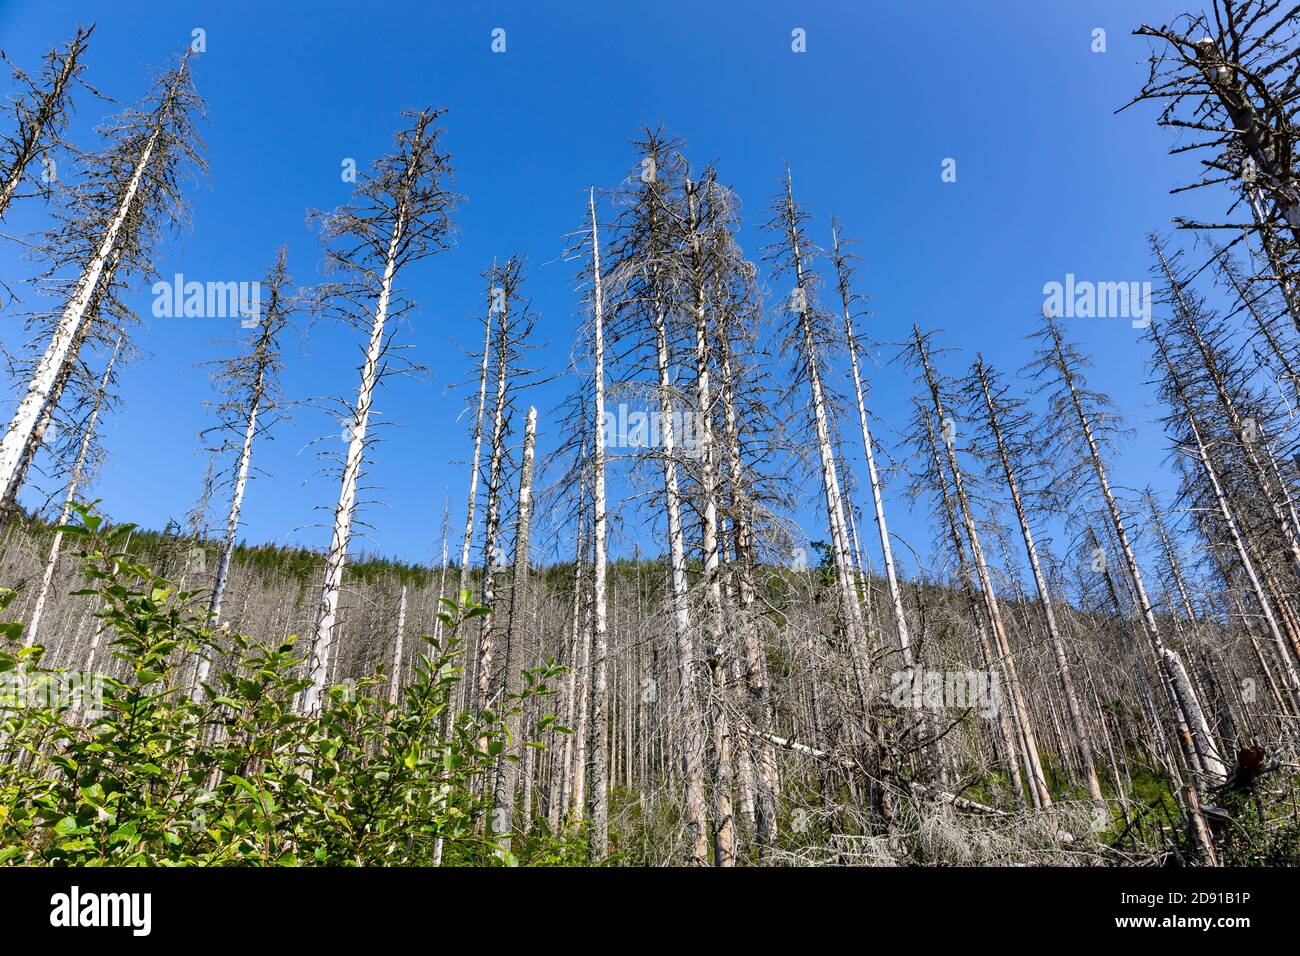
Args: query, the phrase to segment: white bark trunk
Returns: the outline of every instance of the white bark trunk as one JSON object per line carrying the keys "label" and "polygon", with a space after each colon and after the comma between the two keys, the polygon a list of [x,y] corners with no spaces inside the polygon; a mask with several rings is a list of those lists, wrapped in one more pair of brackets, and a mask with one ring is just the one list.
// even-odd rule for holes
{"label": "white bark trunk", "polygon": [[115,212],[92,257],[84,269],[71,299],[65,308],[45,351],[29,383],[0,445],[0,501],[12,500],[16,496],[22,476],[20,466],[35,431],[80,331],[90,312],[89,306],[117,244],[161,135],[161,127],[169,111],[171,92],[165,104],[128,180]]}
{"label": "white bark trunk", "polygon": [[589,193],[589,208],[591,223],[593,294],[594,383],[593,408],[594,426],[592,467],[593,473],[593,534],[594,540],[592,605],[593,611],[592,658],[593,701],[592,711],[595,733],[591,805],[592,818],[591,856],[598,861],[608,855],[608,771],[606,715],[608,704],[607,659],[608,654],[607,587],[607,530],[605,465],[604,304],[598,229],[593,189]]}
{"label": "white bark trunk", "polygon": [[[309,671],[311,683],[303,693],[302,709],[309,714],[318,711],[328,679],[334,628],[336,623],[341,590],[365,449],[366,436],[383,349],[385,330],[397,264],[397,255],[407,224],[407,205],[404,197],[397,209],[372,322],[341,484],[339,501],[336,508],[331,543],[326,562],[326,573],[315,624]],[[418,142],[412,146],[408,178],[412,175],[420,146]]]}
{"label": "white bark trunk", "polygon": [[[502,658],[502,698],[512,693],[514,658],[518,656],[524,631],[521,620],[529,567],[530,533],[537,413],[535,408],[530,407],[526,420],[517,507],[510,617]],[[494,836],[503,837],[502,848],[508,848],[510,837],[515,828],[513,819],[517,785],[518,763],[504,758],[509,749],[520,745],[519,734],[520,716],[508,702],[504,700],[500,703],[507,713],[505,719],[509,736],[498,762],[495,784],[492,832]]]}
{"label": "white bark trunk", "polygon": [[[115,364],[124,339],[119,334],[109,361],[101,378],[83,434],[58,522],[60,526],[67,524],[84,471],[94,432]],[[29,647],[35,644],[61,549],[62,531],[55,531],[43,573],[41,586],[29,620],[24,630],[24,645]]]}
{"label": "white bark trunk", "polygon": [[393,653],[388,698],[390,705],[396,707],[400,699],[404,648],[404,636],[407,612],[407,587],[403,585],[400,591],[396,635]]}

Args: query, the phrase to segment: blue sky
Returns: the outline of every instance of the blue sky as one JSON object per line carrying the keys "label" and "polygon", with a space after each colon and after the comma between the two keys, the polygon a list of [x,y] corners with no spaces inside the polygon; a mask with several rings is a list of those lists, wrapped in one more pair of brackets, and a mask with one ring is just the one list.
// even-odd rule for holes
{"label": "blue sky", "polygon": [[[713,159],[746,203],[745,243],[757,251],[756,225],[787,161],[799,196],[811,205],[815,240],[829,243],[829,216],[838,215],[868,261],[860,280],[875,313],[866,332],[879,341],[900,341],[913,324],[944,330],[948,370],[961,371],[979,349],[991,364],[1014,370],[1027,360],[1046,282],[1066,277],[1115,281],[1148,279],[1147,232],[1167,229],[1172,216],[1219,208],[1222,197],[1167,194],[1193,174],[1188,161],[1166,156],[1171,139],[1144,105],[1113,116],[1145,79],[1146,42],[1129,34],[1142,21],[1166,22],[1190,2],[877,2],[618,3],[601,2],[355,3],[9,2],[0,2],[0,47],[25,66],[83,22],[99,23],[86,58],[86,80],[125,103],[139,99],[154,69],[188,44],[194,27],[207,32],[195,79],[210,108],[206,135],[211,180],[191,187],[193,229],[168,241],[158,266],[162,275],[221,281],[259,279],[283,243],[299,283],[318,281],[319,250],[304,213],[348,200],[340,163],[353,156],[362,167],[386,150],[404,109],[441,106],[462,205],[456,249],[410,267],[402,284],[419,306],[400,337],[433,372],[428,381],[396,380],[377,400],[382,421],[401,423],[375,451],[370,477],[388,505],[367,510],[376,543],[361,546],[415,561],[434,556],[445,494],[462,514],[469,443],[456,391],[468,363],[452,343],[475,343],[483,271],[494,256],[530,255],[529,283],[548,368],[563,366],[576,320],[572,264],[561,261],[566,234],[581,222],[585,188],[614,186],[636,160],[627,142],[642,125],[660,123],[686,139],[697,167]],[[153,319],[148,288],[134,299],[146,323],[137,341],[147,355],[122,374],[123,408],[104,424],[110,460],[93,491],[116,518],[156,528],[193,506],[205,464],[194,435],[210,421],[201,403],[212,395],[203,363],[218,355],[234,324],[216,319]],[[322,546],[329,508],[337,497],[337,480],[311,477],[319,466],[307,442],[338,429],[323,413],[303,409],[257,449],[257,463],[271,474],[249,489],[244,537]],[[1073,319],[1066,329],[1096,361],[1092,385],[1111,394],[1138,433],[1114,465],[1119,484],[1168,486],[1164,444],[1141,366],[1147,349],[1123,319]],[[291,397],[355,392],[359,334],[347,328],[317,327],[306,342],[289,345],[284,388]],[[907,376],[895,366],[870,370],[879,436],[890,446],[906,417]],[[893,529],[919,549],[930,540],[926,514],[910,512],[898,486],[889,495]],[[71,136],[84,147],[96,144],[90,129],[113,109],[82,94]],[[538,390],[540,455],[559,440],[550,413],[561,390]],[[29,200],[10,212],[5,231],[19,236],[45,219],[40,201]],[[12,243],[0,244],[0,274],[10,282],[32,273]],[[808,508],[799,520],[810,538],[825,537],[818,509]],[[0,340],[11,347],[21,340],[13,314],[0,315]],[[507,52],[491,52],[491,30],[506,29]],[[791,52],[792,29],[806,30],[807,53]],[[943,159],[957,161],[957,182],[941,182]],[[1107,30],[1107,52],[1090,51],[1096,27]]]}

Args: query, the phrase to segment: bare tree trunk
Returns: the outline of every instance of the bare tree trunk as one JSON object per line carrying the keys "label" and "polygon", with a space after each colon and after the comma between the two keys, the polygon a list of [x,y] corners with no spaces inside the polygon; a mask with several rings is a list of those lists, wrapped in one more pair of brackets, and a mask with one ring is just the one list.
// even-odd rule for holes
{"label": "bare tree trunk", "polygon": [[1091,744],[1071,674],[1063,638],[1057,625],[1049,587],[1043,573],[1037,549],[1019,487],[1002,433],[1002,429],[982,360],[977,360],[976,371],[987,411],[989,425],[997,447],[1004,475],[1015,510],[1056,662],[1077,751],[1091,799],[1100,801],[1103,797],[1097,775]]}
{"label": "bare tree trunk", "polygon": [[404,584],[400,590],[397,625],[392,661],[392,667],[389,684],[388,697],[390,705],[397,706],[401,694],[404,639],[407,611],[407,588]]}
{"label": "bare tree trunk", "polygon": [[[448,538],[449,524],[449,496],[444,501],[444,513],[442,525],[441,544],[441,559],[437,595],[439,601],[445,597],[446,576],[449,564]],[[435,612],[433,626],[433,640],[436,645],[441,645],[443,629],[443,621],[440,613],[443,608],[436,600],[434,606]],[[446,709],[450,711],[450,706]]]}
{"label": "bare tree trunk", "polygon": [[832,540],[832,553],[859,697],[865,705],[871,698],[868,682],[870,668],[861,609],[854,585],[843,502],[830,433],[830,415],[821,377],[820,362],[810,314],[812,301],[804,274],[795,204],[793,198],[791,177],[787,174],[785,203],[786,237],[791,250],[797,293],[796,303],[804,353],[803,358],[808,373],[816,438],[819,452],[828,522]]}
{"label": "bare tree trunk", "polygon": [[[119,333],[112,354],[101,378],[83,434],[58,522],[59,526],[67,525],[80,483],[84,475],[95,428],[111,379],[114,366],[123,342],[123,336]],[[54,534],[44,570],[40,589],[29,619],[24,629],[24,646],[29,647],[36,643],[42,618],[51,587],[61,548],[63,533],[56,530]]]}
{"label": "bare tree trunk", "polygon": [[876,463],[873,441],[865,405],[864,390],[858,359],[858,343],[852,320],[851,291],[838,228],[833,228],[833,250],[843,314],[845,338],[849,354],[857,408],[873,501],[875,517],[879,535],[897,636],[904,667],[910,674],[914,666],[909,627],[904,609],[885,512],[881,482]]}
{"label": "bare tree trunk", "polygon": [[654,316],[655,350],[658,374],[658,387],[661,421],[662,454],[669,540],[673,616],[679,688],[679,702],[683,727],[684,767],[686,791],[684,813],[690,862],[697,864],[707,863],[708,845],[705,805],[705,746],[696,677],[696,655],[689,614],[685,550],[680,508],[681,499],[678,482],[666,321],[661,304],[656,302]]}
{"label": "bare tree trunk", "polygon": [[[490,307],[484,320],[484,341],[479,380],[479,392],[475,422],[473,455],[471,460],[469,492],[468,491],[466,522],[461,555],[458,592],[462,593],[469,590],[470,574],[470,557],[477,497],[477,490],[485,408],[492,329],[492,311]],[[493,276],[496,270],[494,261],[492,271]],[[493,298],[489,289],[489,300]]]}
{"label": "bare tree trunk", "polygon": [[505,759],[506,749],[517,745],[520,738],[519,715],[508,699],[514,688],[513,670],[516,658],[522,649],[525,592],[528,582],[533,476],[537,412],[531,406],[526,419],[517,508],[510,615],[502,651],[502,673],[499,707],[505,714],[507,737],[506,745],[498,759],[493,802],[494,808],[491,831],[494,836],[505,838],[500,848],[507,849],[514,829],[513,815],[516,798],[518,767],[516,761]]}
{"label": "bare tree trunk", "polygon": [[[250,467],[253,442],[256,434],[264,371],[260,369],[249,405],[247,421],[228,515],[225,540],[219,561],[208,609],[208,626],[215,626],[219,621],[238,529],[240,513]],[[205,658],[200,661],[196,685],[206,679],[210,662]]]}
{"label": "bare tree trunk", "polygon": [[1085,441],[1087,452],[1129,572],[1143,625],[1153,651],[1162,669],[1178,715],[1187,735],[1184,743],[1192,748],[1195,758],[1209,775],[1222,779],[1225,775],[1225,769],[1212,738],[1199,701],[1192,690],[1180,656],[1165,644],[1161,635],[1136,556],[1130,544],[1126,528],[1113,494],[1091,423],[1083,407],[1073,378],[1062,356],[1059,332],[1049,321],[1057,367],[1069,392],[1074,411]]}
{"label": "bare tree trunk", "polygon": [[607,713],[609,692],[607,678],[608,634],[606,589],[607,581],[607,531],[605,467],[604,303],[597,217],[593,189],[589,193],[592,250],[594,367],[592,476],[593,488],[593,579],[592,602],[593,624],[591,656],[593,694],[591,719],[594,725],[591,806],[591,855],[594,860],[604,859],[608,854],[608,817],[609,777],[607,752],[608,728]]}
{"label": "bare tree trunk", "polygon": [[[958,564],[962,591],[970,610],[985,671],[995,686],[1010,685],[1005,675],[1005,658],[991,646],[985,624],[988,608],[979,606],[975,593],[975,580],[970,567],[939,453],[932,420],[926,415],[925,422],[929,449],[938,486],[945,522]],[[1024,749],[1018,745],[1019,733],[1007,708],[999,706],[997,710],[998,726],[1007,772],[1017,809],[1023,809],[1025,805],[1024,787],[1018,756]]]}
{"label": "bare tree trunk", "polygon": [[[965,487],[961,468],[957,458],[950,429],[942,428],[942,441],[957,500],[993,636],[1006,671],[1013,715],[1020,731],[1031,792],[1037,806],[1050,807],[1052,802],[1041,764],[1036,737],[1019,678],[1018,671],[980,540]],[[914,327],[913,332],[923,373],[930,391],[936,420],[942,423],[948,416],[929,360],[927,347],[919,329]]]}
{"label": "bare tree trunk", "polygon": [[695,451],[699,460],[699,503],[705,602],[705,621],[708,637],[706,652],[712,677],[709,716],[713,739],[714,813],[713,827],[714,863],[718,866],[732,866],[735,862],[735,830],[732,803],[730,742],[724,698],[726,669],[722,620],[722,586],[719,550],[711,384],[710,380],[706,280],[706,269],[699,227],[696,186],[688,179],[685,185],[688,198],[689,226],[694,292],[692,307],[695,369],[695,397],[698,437]]}
{"label": "bare tree trunk", "polygon": [[1294,699],[1300,700],[1300,676],[1288,651],[1289,647],[1273,610],[1271,598],[1264,590],[1240,531],[1236,517],[1229,504],[1204,442],[1182,382],[1166,350],[1163,342],[1153,327],[1151,333],[1170,379],[1171,388],[1182,405],[1203,473],[1209,483],[1222,519],[1228,532],[1239,561],[1255,595],[1258,606],[1276,646],[1289,689]]}
{"label": "bare tree trunk", "polygon": [[326,572],[316,619],[309,668],[311,683],[303,693],[302,708],[305,713],[315,713],[319,708],[328,678],[333,639],[352,524],[356,508],[358,486],[365,452],[367,429],[384,346],[384,336],[400,248],[408,223],[408,194],[415,178],[424,129],[421,125],[406,168],[406,189],[397,207],[370,332],[345,462],[330,547],[326,559]]}
{"label": "bare tree trunk", "polygon": [[57,381],[66,363],[70,360],[72,348],[90,311],[89,307],[106,268],[112,257],[138,194],[188,67],[183,64],[172,82],[110,220],[91,258],[84,267],[74,293],[67,305],[0,443],[0,502],[14,499],[21,476],[20,466]]}

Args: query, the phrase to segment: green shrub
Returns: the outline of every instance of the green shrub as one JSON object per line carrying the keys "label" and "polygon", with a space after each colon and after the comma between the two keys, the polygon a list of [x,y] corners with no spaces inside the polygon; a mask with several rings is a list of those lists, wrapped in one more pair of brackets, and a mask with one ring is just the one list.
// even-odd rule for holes
{"label": "green shrub", "polygon": [[[80,540],[87,595],[97,597],[100,640],[124,677],[103,676],[99,701],[32,700],[32,688],[56,686],[70,674],[45,668],[42,647],[23,648],[21,624],[0,624],[0,675],[11,692],[0,703],[0,863],[71,865],[429,865],[440,842],[446,864],[515,862],[511,853],[485,836],[492,768],[501,760],[513,760],[506,723],[561,670],[552,663],[526,675],[524,692],[508,697],[498,711],[449,713],[460,676],[458,628],[486,611],[463,594],[459,603],[443,600],[447,639],[427,646],[398,706],[389,705],[383,676],[332,688],[318,714],[302,715],[294,705],[308,681],[293,675],[302,661],[292,639],[272,646],[205,625],[191,593],[184,593],[121,550],[131,526],[110,527],[87,507],[80,507],[77,524],[62,530]],[[231,664],[202,687],[193,689],[191,675],[199,654],[226,658]],[[15,594],[0,590],[0,614]]]}

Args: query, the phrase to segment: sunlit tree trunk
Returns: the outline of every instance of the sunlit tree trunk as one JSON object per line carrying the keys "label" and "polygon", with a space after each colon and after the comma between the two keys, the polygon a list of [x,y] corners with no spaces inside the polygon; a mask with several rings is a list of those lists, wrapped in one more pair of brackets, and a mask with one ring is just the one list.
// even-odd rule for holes
{"label": "sunlit tree trunk", "polygon": [[[58,526],[65,526],[69,521],[80,483],[84,475],[96,425],[105,399],[115,363],[122,345],[123,337],[119,334],[111,356],[99,383],[84,430],[58,521]],[[29,647],[36,643],[44,611],[50,592],[63,538],[62,531],[55,530],[43,573],[40,589],[32,611],[24,630],[24,645]]]}

